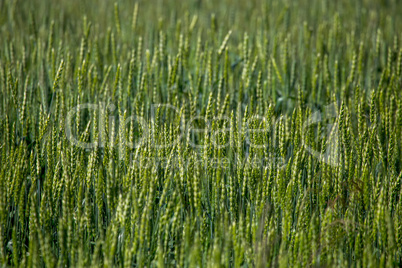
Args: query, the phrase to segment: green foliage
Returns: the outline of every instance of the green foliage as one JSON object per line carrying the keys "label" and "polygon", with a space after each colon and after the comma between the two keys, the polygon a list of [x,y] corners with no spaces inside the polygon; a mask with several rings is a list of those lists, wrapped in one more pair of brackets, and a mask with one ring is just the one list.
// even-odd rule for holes
{"label": "green foliage", "polygon": [[402,35],[402,5],[396,0],[372,1],[368,0],[228,1],[117,1],[27,1],[3,0],[0,6],[0,266],[43,267],[65,266],[184,267],[294,267],[317,266],[390,267],[402,265],[402,145],[399,138],[402,132]]}

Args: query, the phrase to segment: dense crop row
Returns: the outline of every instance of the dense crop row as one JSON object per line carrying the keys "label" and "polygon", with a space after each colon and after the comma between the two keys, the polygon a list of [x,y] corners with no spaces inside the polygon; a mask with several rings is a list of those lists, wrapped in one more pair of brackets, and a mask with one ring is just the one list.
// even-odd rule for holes
{"label": "dense crop row", "polygon": [[278,1],[189,1],[183,2],[163,1],[108,3],[4,0],[0,2],[0,213],[0,266],[117,266],[156,267],[325,266],[391,267],[402,264],[402,207],[401,203],[402,157],[401,145],[402,125],[402,66],[401,5],[396,1],[297,1],[286,3]]}

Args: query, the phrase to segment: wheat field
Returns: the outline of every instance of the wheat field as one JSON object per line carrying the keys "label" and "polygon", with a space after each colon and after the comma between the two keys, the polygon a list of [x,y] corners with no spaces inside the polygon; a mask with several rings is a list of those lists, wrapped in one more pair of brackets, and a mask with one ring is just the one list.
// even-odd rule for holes
{"label": "wheat field", "polygon": [[1,0],[0,9],[0,267],[398,267],[402,265],[402,140],[402,3],[398,0],[299,0],[295,1],[263,0],[116,1]]}

